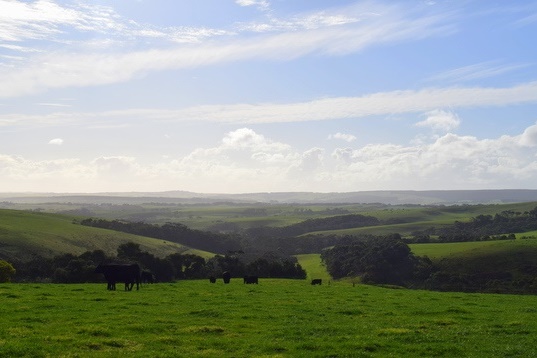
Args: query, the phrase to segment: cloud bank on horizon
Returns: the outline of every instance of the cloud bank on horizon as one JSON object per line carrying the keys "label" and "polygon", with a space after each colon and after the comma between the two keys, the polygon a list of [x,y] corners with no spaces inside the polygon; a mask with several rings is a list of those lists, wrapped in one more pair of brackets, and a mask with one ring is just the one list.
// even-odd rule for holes
{"label": "cloud bank on horizon", "polygon": [[537,188],[537,49],[532,45],[537,34],[537,5],[533,2],[473,1],[461,2],[416,0],[407,2],[338,0],[329,2],[302,0],[290,2],[264,0],[106,1],[0,0],[0,121],[0,183],[2,192],[76,192],[184,190],[201,192],[320,191],[471,189]]}

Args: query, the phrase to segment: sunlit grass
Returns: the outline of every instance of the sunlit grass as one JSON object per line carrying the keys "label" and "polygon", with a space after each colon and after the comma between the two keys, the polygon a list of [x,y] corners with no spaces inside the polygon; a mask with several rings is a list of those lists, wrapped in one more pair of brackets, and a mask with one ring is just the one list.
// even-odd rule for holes
{"label": "sunlit grass", "polygon": [[120,355],[139,357],[257,357],[261,356],[304,357],[448,357],[459,356],[476,357],[537,356],[537,323],[535,319],[537,298],[532,296],[445,293],[391,289],[334,282],[330,285],[314,286],[303,280],[260,280],[259,285],[243,285],[241,280],[235,279],[228,285],[204,281],[183,281],[178,283],[146,285],[139,291],[106,291],[104,284],[61,285],[45,284],[0,284],[2,303],[0,307],[0,356],[55,357],[77,356],[84,357],[114,357]]}
{"label": "sunlit grass", "polygon": [[71,216],[43,213],[39,213],[11,210],[0,210],[0,252],[5,251],[7,257],[14,256],[20,259],[35,253],[45,257],[49,257],[67,252],[79,255],[88,250],[100,249],[110,253],[115,253],[118,246],[128,241],[140,244],[143,249],[151,252],[158,256],[165,256],[170,253],[184,251],[184,246],[167,241],[148,238],[136,235],[75,224]]}
{"label": "sunlit grass", "polygon": [[460,256],[464,255],[468,256],[477,255],[482,255],[496,253],[503,254],[508,256],[510,252],[528,249],[537,249],[537,240],[531,239],[525,240],[502,240],[490,241],[468,242],[444,243],[436,243],[410,244],[409,246],[414,254],[418,256],[427,256],[432,259],[446,258],[452,256]]}
{"label": "sunlit grass", "polygon": [[307,280],[316,279],[322,279],[325,283],[332,279],[327,270],[326,266],[322,263],[320,258],[320,254],[304,254],[302,255],[296,255],[299,263],[302,267],[307,273]]}

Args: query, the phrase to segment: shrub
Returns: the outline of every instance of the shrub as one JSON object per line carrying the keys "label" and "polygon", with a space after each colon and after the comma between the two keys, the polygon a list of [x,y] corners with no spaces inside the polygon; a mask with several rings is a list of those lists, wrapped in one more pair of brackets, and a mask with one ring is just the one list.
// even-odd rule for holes
{"label": "shrub", "polygon": [[15,273],[16,271],[14,267],[8,262],[4,260],[0,260],[0,282],[2,283],[7,282],[11,282],[11,278]]}

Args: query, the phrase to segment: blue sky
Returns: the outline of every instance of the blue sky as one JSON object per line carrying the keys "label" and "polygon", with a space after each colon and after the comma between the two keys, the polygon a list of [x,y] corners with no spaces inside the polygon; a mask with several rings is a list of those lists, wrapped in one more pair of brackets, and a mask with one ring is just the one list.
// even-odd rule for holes
{"label": "blue sky", "polygon": [[228,193],[291,191],[339,192],[369,190],[393,190],[537,188],[537,4],[533,1],[432,1],[196,0],[30,1],[0,0],[0,192],[91,192],[180,190]]}

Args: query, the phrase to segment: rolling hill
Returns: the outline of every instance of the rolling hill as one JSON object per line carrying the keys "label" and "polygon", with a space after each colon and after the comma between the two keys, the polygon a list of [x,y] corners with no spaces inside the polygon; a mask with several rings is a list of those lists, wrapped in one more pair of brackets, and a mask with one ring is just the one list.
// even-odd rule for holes
{"label": "rolling hill", "polygon": [[70,253],[78,255],[84,252],[99,249],[111,254],[115,254],[117,247],[121,244],[128,242],[133,242],[140,245],[141,249],[161,257],[178,252],[194,253],[205,256],[207,254],[172,242],[160,240],[108,230],[78,225],[73,217],[55,214],[40,213],[12,210],[0,210],[0,258],[8,260],[14,258],[21,260],[28,259],[35,255],[50,257],[64,253]]}

